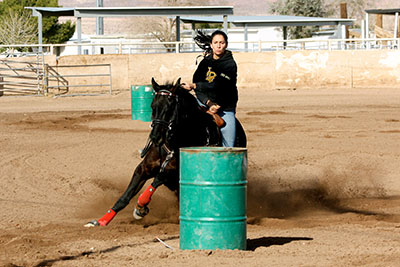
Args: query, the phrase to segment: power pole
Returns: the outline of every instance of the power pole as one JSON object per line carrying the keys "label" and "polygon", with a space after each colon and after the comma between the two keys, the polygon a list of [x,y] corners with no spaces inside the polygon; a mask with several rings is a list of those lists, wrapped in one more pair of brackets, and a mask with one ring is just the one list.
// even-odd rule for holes
{"label": "power pole", "polygon": [[383,28],[383,15],[381,14],[377,14],[376,17],[376,26],[379,26],[377,27]]}
{"label": "power pole", "polygon": [[[341,3],[340,4],[340,18],[344,18],[346,19],[348,18],[347,11],[347,3],[343,3],[345,2]],[[348,26],[345,26],[345,39],[348,39],[349,37],[349,30]]]}
{"label": "power pole", "polygon": [[[103,17],[96,17],[96,35],[104,35],[104,26]],[[96,0],[96,6],[99,7],[103,7],[103,0]]]}

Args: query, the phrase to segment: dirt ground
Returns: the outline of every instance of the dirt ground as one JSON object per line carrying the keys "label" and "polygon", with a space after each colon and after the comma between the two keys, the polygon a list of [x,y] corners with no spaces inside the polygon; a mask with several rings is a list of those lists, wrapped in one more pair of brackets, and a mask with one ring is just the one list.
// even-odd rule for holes
{"label": "dirt ground", "polygon": [[[111,207],[127,186],[133,171],[140,159],[138,150],[144,147],[149,131],[149,123],[130,120],[130,95],[127,90],[111,96],[86,96],[55,98],[47,97],[0,97],[0,230],[0,266],[283,266],[399,266],[400,246],[400,89],[362,89],[268,90],[240,88],[240,99],[237,115],[245,128],[248,138],[248,250],[184,251],[179,249],[179,213],[178,202],[174,194],[163,187],[157,190],[150,205],[150,213],[143,221],[134,221],[132,212],[136,197],[107,227],[83,228],[84,224],[93,219],[98,219]],[[172,249],[166,247],[155,238],[165,241]]]}

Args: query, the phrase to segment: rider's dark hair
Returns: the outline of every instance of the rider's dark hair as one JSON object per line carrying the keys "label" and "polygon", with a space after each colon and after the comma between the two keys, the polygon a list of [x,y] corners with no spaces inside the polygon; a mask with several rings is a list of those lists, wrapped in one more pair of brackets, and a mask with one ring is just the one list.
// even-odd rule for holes
{"label": "rider's dark hair", "polygon": [[197,34],[194,38],[195,43],[204,51],[205,55],[208,55],[212,53],[211,43],[214,36],[219,35],[223,36],[223,39],[224,37],[226,43],[228,43],[228,37],[226,33],[220,30],[217,30],[215,31],[210,35],[205,34],[202,30],[197,30]]}
{"label": "rider's dark hair", "polygon": [[214,31],[211,35],[211,41],[214,37],[214,36],[218,35],[222,35],[223,36],[226,43],[227,45],[228,41],[228,37],[227,35],[224,31],[218,30]]}

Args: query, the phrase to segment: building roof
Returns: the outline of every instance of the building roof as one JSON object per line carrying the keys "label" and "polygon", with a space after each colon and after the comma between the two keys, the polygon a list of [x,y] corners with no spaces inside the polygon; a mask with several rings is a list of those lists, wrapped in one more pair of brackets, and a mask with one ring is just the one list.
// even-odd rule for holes
{"label": "building roof", "polygon": [[[325,18],[314,17],[288,16],[275,15],[277,16],[229,16],[227,21],[237,26],[241,27],[245,25],[252,27],[257,27],[280,26],[312,26],[335,25],[352,25],[356,19]],[[203,16],[197,17],[180,17],[181,21],[185,23],[223,23],[223,16],[211,16],[207,17]]]}
{"label": "building roof", "polygon": [[366,10],[365,9],[366,13],[373,14],[378,14],[391,15],[395,15],[396,13],[400,13],[400,8],[396,8],[398,9],[372,9]]}
{"label": "building roof", "polygon": [[44,16],[74,16],[74,8],[70,8],[50,7],[25,7],[25,9],[31,9],[34,16],[37,16],[38,13],[40,13]]}
{"label": "building roof", "polygon": [[44,16],[64,16],[87,17],[105,17],[138,16],[149,15],[158,16],[156,15],[163,16],[165,15],[170,16],[193,15],[233,15],[233,6],[169,6],[167,7],[82,7],[68,8],[46,7],[24,7],[27,9],[31,9],[34,15],[40,13]]}
{"label": "building roof", "polygon": [[[38,16],[38,43],[42,44],[43,39],[42,24],[42,16],[73,16],[77,18],[78,43],[81,41],[81,18],[88,17],[116,17],[139,16],[166,16],[199,15],[220,15],[225,17],[225,22],[227,21],[227,16],[233,14],[233,6],[169,6],[167,7],[80,7],[70,8],[48,7],[25,7],[25,9],[31,9],[33,16]],[[177,40],[179,40],[180,33],[179,20],[176,24],[176,32]],[[227,23],[225,23],[223,27],[227,30]],[[40,52],[43,47],[39,47]],[[78,47],[79,53],[80,55],[80,47]]]}

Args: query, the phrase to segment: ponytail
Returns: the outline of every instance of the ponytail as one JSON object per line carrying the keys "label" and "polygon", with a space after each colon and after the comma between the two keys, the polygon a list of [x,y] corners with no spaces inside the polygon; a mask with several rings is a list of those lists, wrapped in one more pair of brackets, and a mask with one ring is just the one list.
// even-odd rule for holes
{"label": "ponytail", "polygon": [[[225,40],[226,44],[228,44],[228,37],[226,33],[220,30],[215,31],[210,35],[205,34],[202,30],[197,30],[197,34],[194,38],[194,40],[198,47],[202,49],[204,52],[203,51],[203,56],[205,57],[212,54],[212,50],[211,46],[212,40],[216,35],[222,35]],[[196,66],[197,64],[197,59],[202,56],[201,55],[196,58]]]}
{"label": "ponytail", "polygon": [[212,53],[211,43],[212,39],[211,35],[209,35],[205,34],[202,30],[197,30],[197,34],[194,38],[194,40],[198,47],[204,51],[204,56],[208,55]]}

